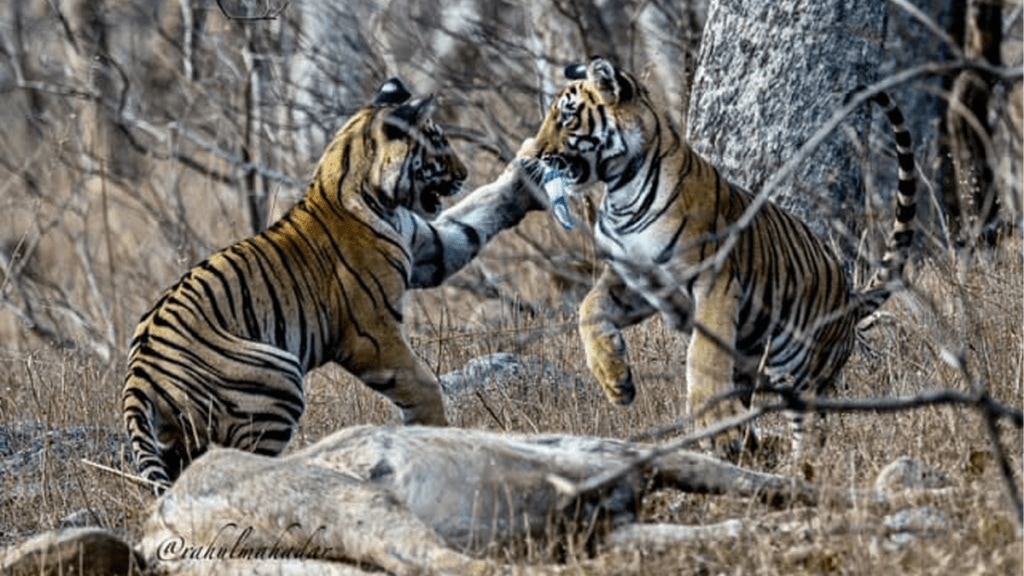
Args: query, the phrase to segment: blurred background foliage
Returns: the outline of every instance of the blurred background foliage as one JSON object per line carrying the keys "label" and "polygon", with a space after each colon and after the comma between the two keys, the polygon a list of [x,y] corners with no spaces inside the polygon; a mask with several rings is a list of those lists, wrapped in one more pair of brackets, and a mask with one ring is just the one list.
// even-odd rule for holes
{"label": "blurred background foliage", "polygon": [[[367,102],[384,78],[400,75],[415,92],[438,95],[441,120],[472,171],[470,187],[490,181],[537,126],[561,82],[564,65],[602,54],[639,75],[682,125],[701,111],[691,108],[691,86],[700,67],[721,65],[700,43],[719,10],[736,8],[736,1],[429,0],[411,3],[392,0],[16,0],[0,8],[0,328],[6,354],[50,345],[106,361],[119,361],[136,320],[162,290],[210,252],[262,229],[301,196],[323,147],[349,114]],[[967,247],[1015,229],[1020,219],[1021,82],[1021,5],[1011,2],[917,0],[918,17],[906,0],[892,1],[859,33],[880,49],[868,82],[929,62],[981,62],[981,66],[916,76],[893,88],[912,121],[925,183],[920,201],[931,215],[934,243],[941,248]],[[569,316],[599,270],[587,234],[561,232],[546,215],[536,215],[500,238],[443,289],[414,294],[409,317],[413,330],[428,330],[441,321],[470,330],[516,315]],[[858,181],[875,203],[895,173],[883,143],[862,149]],[[971,154],[951,154],[951,130],[964,142]],[[800,10],[800,1],[748,3]],[[772,92],[752,83],[748,88],[770,102]],[[580,211],[593,215],[592,196],[582,199]],[[879,204],[879,221],[889,222],[888,204]],[[712,125],[690,139],[714,134]],[[786,58],[782,51],[759,58]]]}

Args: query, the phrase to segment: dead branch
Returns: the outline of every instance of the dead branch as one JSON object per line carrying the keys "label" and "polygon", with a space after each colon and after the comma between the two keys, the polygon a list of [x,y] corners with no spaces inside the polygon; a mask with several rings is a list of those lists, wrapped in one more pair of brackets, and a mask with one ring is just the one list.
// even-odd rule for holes
{"label": "dead branch", "polygon": [[[135,130],[165,143],[176,137],[181,137],[218,159],[245,173],[251,172],[286,186],[302,189],[305,182],[278,171],[240,157],[235,153],[208,141],[192,131],[184,123],[173,121],[161,127],[133,114],[131,110],[124,108],[127,95],[121,93],[113,120],[116,126],[126,138],[129,145],[142,155],[159,160],[173,160],[203,176],[221,184],[234,184],[236,179],[229,174],[216,169],[180,151],[180,147],[174,147],[174,153],[166,153],[145,144],[135,135]],[[20,90],[83,100],[106,105],[102,96],[90,90],[52,83],[19,79],[16,86]]]}
{"label": "dead branch", "polygon": [[265,9],[263,14],[252,16],[239,16],[230,14],[224,6],[222,0],[216,0],[217,5],[221,12],[228,20],[241,21],[275,20],[280,16],[289,5],[289,1],[285,1],[281,6],[276,9],[272,10],[269,6]]}
{"label": "dead branch", "polygon": [[925,27],[929,32],[942,41],[955,59],[960,60],[964,60],[964,54],[958,43],[932,18],[926,15],[920,8],[913,4],[908,0],[888,0],[893,4],[902,10]]}
{"label": "dead branch", "polygon": [[79,461],[85,465],[99,470],[103,472],[117,476],[134,483],[147,488],[159,488],[166,489],[167,486],[157,482],[152,481],[143,477],[133,474],[127,473],[83,458]]}
{"label": "dead branch", "polygon": [[[773,390],[756,390],[756,392],[777,392],[782,398],[779,402],[754,406],[746,413],[722,420],[711,426],[644,452],[627,464],[573,484],[570,494],[586,494],[606,487],[658,458],[748,424],[767,414],[782,412],[814,412],[819,414],[869,412],[888,413],[946,405],[962,405],[978,410],[983,416],[999,461],[1005,489],[1013,507],[1018,528],[1024,527],[1024,511],[1009,460],[998,437],[997,421],[1006,419],[1018,428],[1024,427],[1024,413],[992,399],[985,391],[977,389],[974,393],[966,393],[944,389],[927,391],[910,398],[880,398],[861,400],[822,399],[805,399],[792,392]],[[700,413],[672,425],[653,431],[643,436],[657,437],[689,427]],[[743,391],[730,391],[706,402],[704,410],[712,410],[719,402],[736,397]]]}

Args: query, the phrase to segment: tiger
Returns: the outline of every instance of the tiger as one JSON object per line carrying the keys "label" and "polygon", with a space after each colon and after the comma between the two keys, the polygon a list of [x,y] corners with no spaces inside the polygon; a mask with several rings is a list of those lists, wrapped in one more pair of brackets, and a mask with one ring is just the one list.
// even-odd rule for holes
{"label": "tiger", "polygon": [[215,253],[184,274],[142,317],[130,341],[122,403],[124,421],[139,474],[160,495],[192,460],[213,444],[276,456],[289,445],[305,409],[304,375],[332,360],[388,399],[400,410],[405,424],[447,426],[445,406],[437,379],[411,349],[403,325],[403,296],[409,289],[435,287],[470,261],[491,238],[542,205],[519,189],[529,181],[527,163],[513,162],[494,183],[481,187],[442,213],[442,199],[458,193],[468,172],[432,115],[436,107],[433,96],[414,99],[400,79],[393,78],[383,83],[372,102],[355,113],[340,129],[320,159],[304,197],[265,231]]}
{"label": "tiger", "polygon": [[[899,286],[914,233],[916,179],[910,134],[899,109],[883,92],[873,98],[887,113],[895,138],[899,168],[895,220],[880,267],[866,287],[853,291],[844,265],[802,221],[769,201],[757,210],[749,227],[737,226],[756,198],[750,192],[725,179],[713,164],[694,152],[669,116],[652,101],[647,89],[636,77],[601,58],[566,68],[567,84],[550,106],[527,155],[537,159],[573,187],[603,181],[605,189],[593,227],[596,250],[604,262],[603,270],[579,306],[578,327],[589,369],[611,402],[628,406],[637,394],[622,330],[659,313],[670,328],[691,334],[686,352],[686,409],[700,429],[746,412],[756,388],[767,386],[794,399],[830,391],[856,344],[858,324],[877,310]],[[734,460],[745,450],[755,452],[760,441],[755,425],[732,428],[704,445]],[[803,414],[792,411],[791,457],[799,457],[803,433]]]}

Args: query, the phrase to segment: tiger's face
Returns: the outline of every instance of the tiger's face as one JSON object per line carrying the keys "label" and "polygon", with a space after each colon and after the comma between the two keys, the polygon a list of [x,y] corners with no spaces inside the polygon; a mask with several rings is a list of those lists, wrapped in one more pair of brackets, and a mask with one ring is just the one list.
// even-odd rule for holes
{"label": "tiger's face", "polygon": [[597,181],[614,183],[627,177],[641,162],[651,122],[650,107],[645,105],[646,90],[629,74],[615,69],[608,61],[598,58],[586,66],[578,65],[567,67],[565,73],[571,81],[552,104],[534,142],[532,155],[554,168],[562,170],[576,184],[586,184]]}
{"label": "tiger's face", "polygon": [[431,119],[435,106],[432,96],[411,100],[408,92],[397,79],[391,79],[383,85],[373,105],[379,108],[374,130],[378,147],[371,177],[385,206],[406,208],[428,219],[432,219],[440,212],[443,198],[458,193],[469,171],[451,146],[442,128]]}

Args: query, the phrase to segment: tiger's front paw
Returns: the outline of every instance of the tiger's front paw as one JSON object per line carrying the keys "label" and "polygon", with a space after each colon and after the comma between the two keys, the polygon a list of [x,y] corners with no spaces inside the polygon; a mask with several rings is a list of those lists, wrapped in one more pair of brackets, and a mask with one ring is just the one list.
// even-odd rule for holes
{"label": "tiger's front paw", "polygon": [[619,332],[611,334],[604,334],[586,341],[586,353],[588,366],[608,398],[611,402],[621,405],[627,405],[633,402],[637,393],[632,377],[631,370],[627,362],[624,340]]}
{"label": "tiger's front paw", "polygon": [[448,427],[449,423],[446,415],[444,403],[440,395],[431,395],[413,406],[401,408],[404,425],[418,425],[438,427]]}

